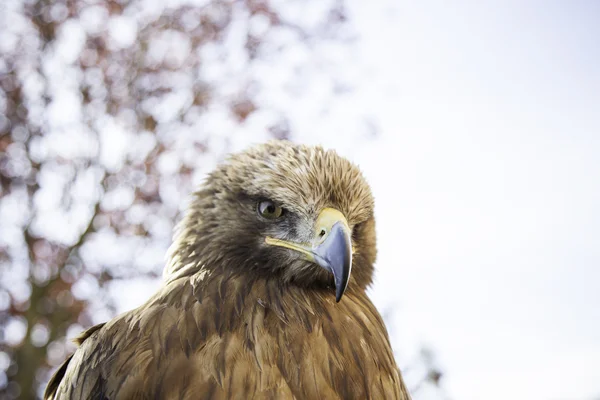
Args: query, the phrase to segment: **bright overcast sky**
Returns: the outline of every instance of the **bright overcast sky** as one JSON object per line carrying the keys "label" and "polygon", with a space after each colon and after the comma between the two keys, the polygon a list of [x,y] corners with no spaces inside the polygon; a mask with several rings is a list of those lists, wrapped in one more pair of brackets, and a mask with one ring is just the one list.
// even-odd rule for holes
{"label": "bright overcast sky", "polygon": [[523,1],[442,3],[429,1],[373,3],[356,1],[353,10],[361,38],[358,56],[368,72],[361,77],[359,105],[347,105],[348,113],[365,106],[380,128],[380,136],[359,145],[342,139],[341,132],[324,137],[322,129],[306,135],[308,140],[336,148],[359,163],[375,189],[380,253],[377,282],[371,293],[381,309],[396,304],[394,345],[400,355],[422,343],[432,347],[445,373],[444,385],[451,399],[590,399],[600,395],[600,2]]}

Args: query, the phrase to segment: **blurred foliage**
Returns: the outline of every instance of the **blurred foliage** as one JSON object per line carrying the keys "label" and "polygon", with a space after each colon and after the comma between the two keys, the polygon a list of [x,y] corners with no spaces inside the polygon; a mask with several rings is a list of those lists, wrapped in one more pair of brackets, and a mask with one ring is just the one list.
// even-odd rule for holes
{"label": "blurred foliage", "polygon": [[336,33],[345,22],[343,3],[319,1],[311,21],[298,11],[311,2],[290,2],[286,5],[261,0],[241,1],[168,1],[133,0],[113,1],[54,1],[4,0],[0,6],[0,191],[0,398],[37,398],[52,369],[59,365],[74,348],[65,338],[96,322],[112,317],[117,309],[108,289],[113,281],[144,277],[157,278],[161,273],[164,254],[169,243],[172,228],[186,193],[229,147],[231,138],[225,134],[252,118],[268,136],[284,138],[290,134],[286,120],[276,110],[260,113],[265,107],[255,101],[261,94],[260,70],[255,69],[287,50],[292,43],[310,54],[311,40],[344,41]]}
{"label": "blurred foliage", "polygon": [[[134,282],[152,292],[158,282],[174,224],[185,203],[186,195],[228,150],[246,143],[291,136],[292,131],[282,99],[297,96],[320,68],[327,77],[337,81],[330,85],[333,93],[347,92],[352,82],[339,82],[343,73],[327,71],[328,54],[335,46],[342,47],[353,38],[342,0],[241,1],[210,0],[77,0],[2,0],[0,10],[0,398],[38,398],[50,374],[75,348],[69,340],[91,324],[106,321],[118,311]],[[323,87],[324,80],[317,76],[313,85]]]}

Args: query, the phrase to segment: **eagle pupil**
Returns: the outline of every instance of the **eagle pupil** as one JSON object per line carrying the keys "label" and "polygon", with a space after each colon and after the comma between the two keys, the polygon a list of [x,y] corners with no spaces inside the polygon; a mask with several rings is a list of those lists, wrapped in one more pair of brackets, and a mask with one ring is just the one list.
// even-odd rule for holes
{"label": "eagle pupil", "polygon": [[283,208],[277,205],[273,202],[269,200],[265,200],[258,203],[258,211],[261,216],[268,219],[275,219],[280,217],[283,213]]}

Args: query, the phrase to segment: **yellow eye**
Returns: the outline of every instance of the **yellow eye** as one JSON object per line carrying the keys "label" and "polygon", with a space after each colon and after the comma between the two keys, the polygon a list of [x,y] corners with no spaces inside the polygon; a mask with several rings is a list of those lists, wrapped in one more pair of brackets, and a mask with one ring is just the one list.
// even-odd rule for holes
{"label": "yellow eye", "polygon": [[280,217],[283,213],[283,208],[277,205],[273,201],[265,200],[258,203],[257,209],[259,214],[263,217],[267,219],[276,219]]}

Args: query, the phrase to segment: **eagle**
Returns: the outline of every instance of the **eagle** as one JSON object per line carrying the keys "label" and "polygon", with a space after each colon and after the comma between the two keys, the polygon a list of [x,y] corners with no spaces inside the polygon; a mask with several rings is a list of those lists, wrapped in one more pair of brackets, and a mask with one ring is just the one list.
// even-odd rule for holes
{"label": "eagle", "polygon": [[402,399],[410,398],[395,360],[384,322],[365,291],[373,279],[376,245],[374,201],[370,188],[358,167],[332,150],[282,141],[270,141],[231,155],[208,176],[200,188],[194,192],[187,211],[178,225],[169,251],[161,288],[141,306],[87,330],[75,340],[79,347],[50,378],[44,399]]}

